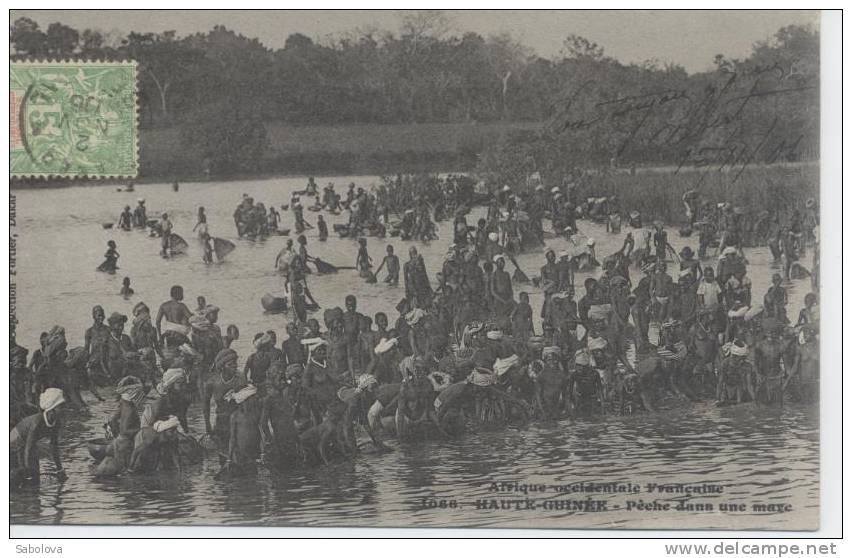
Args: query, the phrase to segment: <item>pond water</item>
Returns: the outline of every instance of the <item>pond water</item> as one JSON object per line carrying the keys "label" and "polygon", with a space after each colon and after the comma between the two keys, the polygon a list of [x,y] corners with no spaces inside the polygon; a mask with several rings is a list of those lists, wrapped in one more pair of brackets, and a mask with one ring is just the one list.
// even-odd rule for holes
{"label": "pond water", "polygon": [[[792,406],[770,410],[750,405],[720,409],[708,402],[629,417],[609,417],[593,421],[538,423],[519,428],[467,434],[457,439],[393,445],[394,451],[379,455],[364,454],[349,462],[280,474],[262,470],[256,478],[225,482],[213,480],[219,461],[211,458],[179,475],[133,476],[107,481],[93,480],[85,440],[101,436],[104,419],[116,403],[92,403],[89,415],[71,415],[62,441],[64,462],[71,479],[61,484],[48,476],[41,487],[12,494],[11,521],[16,524],[106,524],[428,526],[655,528],[816,528],[818,521],[819,440],[817,408]],[[220,325],[237,324],[243,337],[233,346],[245,360],[253,333],[274,328],[283,340],[286,316],[265,314],[259,302],[264,293],[283,294],[283,280],[273,269],[274,257],[284,245],[285,236],[259,241],[237,240],[231,213],[245,192],[268,206],[289,203],[290,193],[305,186],[304,178],[182,184],[178,193],[166,184],[139,185],[134,193],[119,193],[111,186],[16,191],[18,249],[17,342],[32,350],[38,346],[38,334],[55,324],[65,326],[70,347],[82,344],[93,304],[128,315],[140,299],[154,309],[167,298],[170,285],[182,284],[190,309],[200,294],[221,308]],[[309,279],[311,291],[323,307],[342,306],[345,294],[355,294],[362,313],[386,312],[393,321],[404,288],[364,283],[353,270]],[[159,258],[159,241],[139,231],[103,230],[101,223],[114,222],[124,205],[135,206],[136,197],[144,197],[151,217],[168,210],[178,233],[190,242],[189,254],[169,259]],[[419,247],[431,276],[438,271],[451,238],[451,223],[440,223],[440,240],[426,244],[369,238],[368,249],[377,266],[389,242],[404,261],[409,244]],[[231,239],[238,247],[224,262],[205,266],[191,231],[198,205],[206,207],[211,235]],[[524,498],[524,493],[490,491],[492,481],[548,485],[545,493],[525,496],[537,501],[535,510],[477,509],[477,500]],[[713,511],[689,512],[672,510],[685,494],[646,492],[646,483],[676,483],[722,485],[722,494],[693,494],[691,503],[713,503]],[[319,243],[314,230],[308,231],[309,252],[339,266],[354,265],[356,242],[331,235],[327,243]],[[775,271],[767,248],[746,250],[756,300],[761,299]],[[624,235],[608,235],[601,226],[581,221],[582,232],[596,239],[598,259],[620,248]],[[580,482],[635,484],[641,492],[559,492],[554,488]],[[95,272],[110,239],[118,244],[120,270],[115,276]],[[802,279],[788,285],[791,318],[797,315],[810,282]],[[575,511],[551,502],[588,497],[605,502],[599,511]],[[517,258],[529,277],[536,275],[544,261],[543,248]],[[379,180],[371,177],[331,177],[340,190],[351,181],[365,188]],[[122,277],[129,276],[137,295],[126,302],[119,294]],[[637,501],[670,503],[669,510],[635,510]],[[677,250],[687,242],[697,249],[697,238],[681,238],[672,230],[669,240]],[[194,432],[204,432],[200,409],[193,407],[190,417]],[[536,314],[543,298],[532,285],[517,289],[528,290]],[[719,512],[719,503],[746,504],[746,511]],[[769,512],[753,504],[790,504],[786,512]],[[569,246],[564,238],[547,242],[557,250]],[[282,211],[283,227],[292,227],[292,215]],[[347,218],[325,214],[330,226]]]}

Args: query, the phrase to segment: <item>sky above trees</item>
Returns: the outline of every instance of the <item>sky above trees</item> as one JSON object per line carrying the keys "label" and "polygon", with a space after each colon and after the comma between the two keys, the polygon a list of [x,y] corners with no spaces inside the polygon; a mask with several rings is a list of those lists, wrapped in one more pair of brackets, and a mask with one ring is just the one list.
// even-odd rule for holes
{"label": "sky above trees", "polygon": [[[655,59],[661,64],[672,63],[682,66],[690,73],[712,69],[715,55],[722,54],[729,58],[743,58],[749,55],[755,42],[767,39],[780,28],[789,25],[818,25],[818,11],[633,11],[627,12],[573,11],[443,11],[448,21],[448,32],[458,34],[470,31],[486,36],[508,32],[539,55],[548,59],[559,55],[566,35],[578,34],[606,47],[607,54],[623,63],[639,63]],[[131,31],[159,33],[174,29],[179,36],[209,31],[216,25],[223,25],[247,37],[256,38],[268,48],[281,49],[290,33],[301,33],[320,43],[329,42],[360,30],[386,30],[399,33],[403,19],[413,12],[389,11],[162,11],[12,10],[11,21],[21,17],[31,18],[43,28],[56,21],[77,29],[94,29],[121,39]]]}

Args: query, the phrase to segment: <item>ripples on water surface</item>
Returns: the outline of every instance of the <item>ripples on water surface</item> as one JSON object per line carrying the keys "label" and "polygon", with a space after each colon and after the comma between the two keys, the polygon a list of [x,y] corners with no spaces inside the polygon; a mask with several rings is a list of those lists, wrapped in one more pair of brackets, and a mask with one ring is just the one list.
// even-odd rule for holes
{"label": "ripples on water surface", "polygon": [[[573,423],[565,421],[466,435],[458,439],[397,446],[387,455],[363,455],[351,462],[281,475],[261,470],[257,478],[215,482],[218,461],[210,458],[179,475],[93,480],[85,440],[101,435],[103,421],[115,403],[92,404],[90,416],[70,416],[63,437],[63,458],[71,479],[60,485],[48,477],[40,489],[15,494],[10,504],[13,523],[82,524],[433,526],[635,528],[675,528],[684,527],[794,529],[818,527],[819,434],[817,409],[789,406],[779,410],[753,406],[718,408],[707,402],[664,412]],[[153,308],[167,298],[170,285],[183,284],[190,308],[199,294],[221,307],[220,322],[238,324],[243,338],[235,345],[243,360],[250,352],[249,341],[255,332],[275,329],[283,340],[285,316],[264,314],[259,301],[265,292],[281,293],[284,285],[271,266],[286,237],[273,237],[265,241],[236,240],[232,212],[244,192],[268,205],[288,203],[291,191],[304,188],[304,178],[287,178],[225,183],[183,184],[177,194],[167,185],[141,185],[135,193],[117,193],[111,186],[17,191],[18,275],[18,342],[33,351],[40,333],[56,323],[65,326],[70,346],[81,345],[93,304],[129,315],[134,304],[142,299]],[[491,481],[555,485],[589,482],[660,483],[706,483],[724,485],[724,494],[695,496],[692,501],[743,503],[790,503],[793,511],[775,514],[622,510],[626,499],[675,503],[679,494],[592,494],[621,509],[602,512],[475,510],[474,501],[488,496]],[[144,197],[151,217],[168,210],[178,233],[190,242],[191,254],[166,261],[158,256],[159,242],[140,232],[102,230],[101,223],[114,222],[124,205],[135,206],[136,197]],[[346,293],[357,295],[361,312],[386,311],[392,318],[403,289],[360,281],[354,272],[308,279],[314,296],[325,307],[341,305]],[[204,266],[191,234],[198,205],[206,207],[211,234],[233,240],[238,248],[221,264]],[[416,245],[424,255],[431,276],[438,270],[452,235],[449,222],[441,223],[441,240],[426,244],[369,238],[367,246],[377,267],[389,242],[404,261],[408,245]],[[309,230],[309,252],[337,265],[354,265],[356,242],[332,237],[324,244]],[[763,296],[774,272],[768,249],[747,250],[755,298]],[[623,235],[609,235],[598,225],[580,222],[581,230],[596,239],[599,259],[621,247]],[[114,277],[95,272],[110,238],[118,243],[120,271]],[[796,280],[789,288],[791,318],[797,315],[809,282]],[[543,262],[543,249],[517,258],[528,275],[536,275]],[[457,499],[459,508],[422,509],[423,498]],[[364,187],[378,180],[362,177],[331,177],[341,191],[351,180]],[[118,295],[124,275],[131,277],[136,296],[127,302]],[[669,239],[677,250],[688,241],[695,249],[698,238],[682,239],[672,231]],[[581,499],[582,494],[562,495],[550,490],[536,499]],[[193,431],[204,432],[200,409],[192,407]],[[541,303],[540,292],[530,286],[531,302],[537,311]],[[282,211],[283,227],[292,227],[292,214]],[[347,218],[324,215],[330,226]],[[549,241],[558,250],[567,240]],[[316,215],[305,212],[312,224]]]}

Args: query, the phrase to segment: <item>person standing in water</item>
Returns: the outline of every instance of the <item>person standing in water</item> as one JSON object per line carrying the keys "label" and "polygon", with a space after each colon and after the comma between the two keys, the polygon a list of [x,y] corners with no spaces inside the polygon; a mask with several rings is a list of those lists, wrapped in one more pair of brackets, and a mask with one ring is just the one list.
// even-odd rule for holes
{"label": "person standing in water", "polygon": [[162,238],[161,241],[161,250],[160,254],[164,257],[168,257],[170,249],[170,241],[173,228],[173,223],[169,219],[167,213],[163,213],[161,221]]}
{"label": "person standing in water", "polygon": [[309,272],[308,263],[314,261],[314,258],[309,255],[307,249],[307,238],[303,235],[299,235],[297,242],[299,245],[298,251],[298,255],[301,260],[302,266],[306,273]]}
{"label": "person standing in water", "polygon": [[320,241],[326,241],[328,237],[328,230],[327,225],[322,215],[317,215],[317,227]]}
{"label": "person standing in water", "polygon": [[295,233],[302,233],[306,229],[306,225],[304,219],[302,206],[297,198],[295,198],[291,206],[294,218],[295,228]]}
{"label": "person standing in water", "polygon": [[127,231],[131,230],[133,217],[130,206],[126,205],[118,220],[118,228]]}
{"label": "person standing in water", "polygon": [[203,237],[200,239],[202,244],[203,254],[202,261],[206,264],[212,264],[213,262],[214,251],[213,240],[209,234],[205,233]]}
{"label": "person standing in water", "polygon": [[268,212],[267,221],[267,227],[269,231],[273,234],[278,234],[278,227],[280,219],[280,215],[273,205],[271,205]]}
{"label": "person standing in water", "polygon": [[196,224],[193,228],[193,232],[197,232],[199,242],[200,242],[203,252],[202,261],[206,264],[212,264],[214,252],[213,240],[209,233],[205,209],[203,206],[199,206],[198,211]]}
{"label": "person standing in water", "polygon": [[308,196],[316,196],[318,192],[318,188],[315,182],[315,178],[311,176],[308,180],[308,183],[304,192]]}
{"label": "person standing in water", "polygon": [[133,223],[134,227],[139,228],[145,228],[147,225],[147,217],[144,198],[139,198],[137,201],[137,207],[134,209],[132,217],[133,217]]}
{"label": "person standing in water", "polygon": [[198,238],[202,240],[208,235],[208,229],[206,216],[205,212],[205,208],[203,206],[199,206],[197,216],[197,222],[193,228],[193,232],[197,232]]}
{"label": "person standing in water", "polygon": [[356,258],[355,265],[356,268],[359,272],[359,276],[363,278],[369,278],[373,276],[371,271],[372,265],[372,261],[367,252],[367,243],[366,238],[358,238],[359,248]]}
{"label": "person standing in water", "polygon": [[93,374],[107,374],[107,345],[110,335],[109,327],[104,323],[106,318],[105,311],[99,304],[92,308],[92,313],[93,325],[87,329],[84,334],[84,350],[88,356],[86,369],[87,375],[91,378]]}

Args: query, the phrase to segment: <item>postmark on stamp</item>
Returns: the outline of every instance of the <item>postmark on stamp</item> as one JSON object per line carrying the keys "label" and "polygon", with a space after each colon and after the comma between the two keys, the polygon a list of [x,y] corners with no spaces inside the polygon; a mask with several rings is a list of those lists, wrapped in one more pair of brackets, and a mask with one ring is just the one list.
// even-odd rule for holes
{"label": "postmark on stamp", "polygon": [[39,177],[133,178],[138,175],[138,159],[136,62],[98,62],[80,61],[58,62],[26,62],[12,62],[10,73],[10,174],[12,178]]}

